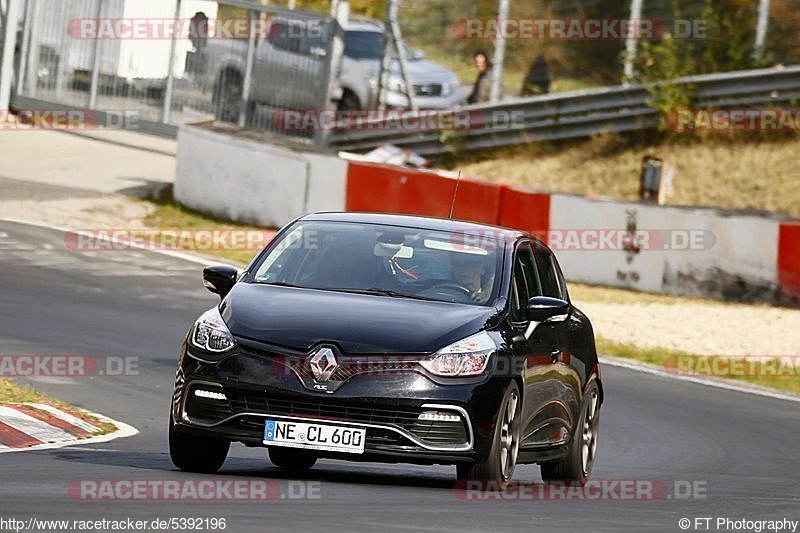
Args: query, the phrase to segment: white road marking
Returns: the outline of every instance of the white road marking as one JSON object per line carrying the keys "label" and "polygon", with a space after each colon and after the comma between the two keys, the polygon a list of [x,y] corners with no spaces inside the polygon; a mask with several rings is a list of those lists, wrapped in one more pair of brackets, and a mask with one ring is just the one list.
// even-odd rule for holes
{"label": "white road marking", "polygon": [[47,404],[38,403],[30,404],[30,406],[46,412],[72,425],[80,428],[91,433],[98,431],[98,428],[79,418]]}
{"label": "white road marking", "polygon": [[800,396],[746,384],[741,384],[728,380],[724,380],[710,379],[692,376],[681,375],[668,372],[657,366],[617,357],[605,356],[601,356],[600,361],[601,365],[615,366],[649,374],[656,376],[690,382],[711,387],[777,399],[795,402],[800,402]]}
{"label": "white road marking", "polygon": [[86,413],[104,422],[110,423],[117,427],[117,430],[111,433],[80,440],[74,438],[69,441],[50,443],[23,448],[0,448],[0,454],[31,451],[56,449],[79,445],[85,445],[105,443],[121,438],[132,437],[140,432],[134,427],[124,423],[93,412]]}
{"label": "white road marking", "polygon": [[75,437],[69,433],[61,429],[46,423],[10,407],[0,406],[0,419],[4,423],[36,439],[45,443],[53,441],[62,441],[74,439]]}
{"label": "white road marking", "polygon": [[[238,264],[225,260],[220,259],[218,260],[197,256],[189,252],[181,252],[169,250],[156,250],[158,249],[149,250],[144,246],[139,246],[132,242],[131,247],[152,252],[168,256],[201,265],[208,265],[212,260],[215,264],[226,265],[241,269],[247,265],[242,263]],[[0,216],[0,221],[22,224],[64,232],[65,233],[73,231],[75,229],[46,223],[10,217],[4,217]]]}

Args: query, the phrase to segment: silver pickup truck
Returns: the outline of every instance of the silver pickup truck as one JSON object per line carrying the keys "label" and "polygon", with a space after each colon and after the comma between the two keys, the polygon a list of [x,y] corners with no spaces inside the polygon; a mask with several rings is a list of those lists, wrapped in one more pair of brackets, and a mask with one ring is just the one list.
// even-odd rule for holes
{"label": "silver pickup truck", "polygon": [[[249,106],[242,106],[243,84],[248,44],[246,40],[208,39],[187,64],[187,68],[204,90],[213,91],[214,112],[219,120],[236,123],[243,108],[250,114],[256,104],[286,109],[315,110],[322,106],[326,92],[325,72],[327,51],[323,31],[314,31],[312,22],[290,19],[271,19],[266,36],[257,40]],[[339,80],[341,90],[336,98],[340,110],[371,109],[375,106],[382,50],[384,45],[384,24],[376,21],[352,21],[344,27],[345,48]],[[406,48],[409,75],[417,104],[421,109],[449,109],[462,100],[459,77],[446,68],[424,59],[422,54]],[[388,84],[387,102],[390,107],[407,108],[408,102],[398,63],[394,60]]]}

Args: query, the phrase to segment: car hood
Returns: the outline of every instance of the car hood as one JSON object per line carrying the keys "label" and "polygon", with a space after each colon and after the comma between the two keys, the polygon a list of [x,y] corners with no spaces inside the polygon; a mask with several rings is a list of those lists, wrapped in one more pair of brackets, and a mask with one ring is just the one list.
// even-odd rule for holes
{"label": "car hood", "polygon": [[498,312],[495,308],[449,303],[264,285],[238,282],[220,307],[221,315],[234,336],[285,347],[297,351],[308,351],[317,344],[328,343],[336,345],[346,354],[412,354],[431,353],[486,328]]}
{"label": "car hood", "polygon": [[[427,60],[409,60],[407,64],[409,76],[413,83],[437,83],[446,84],[457,81],[456,75],[450,70],[442,66]],[[360,63],[366,75],[370,78],[375,79],[379,76],[380,70],[380,62],[372,60],[361,60]],[[392,64],[391,72],[392,76],[397,78],[401,77],[399,62],[396,59]]]}

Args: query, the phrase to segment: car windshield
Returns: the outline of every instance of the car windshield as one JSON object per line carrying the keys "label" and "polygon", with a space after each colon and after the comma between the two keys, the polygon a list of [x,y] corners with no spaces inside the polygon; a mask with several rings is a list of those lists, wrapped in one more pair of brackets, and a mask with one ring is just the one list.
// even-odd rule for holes
{"label": "car windshield", "polygon": [[298,223],[283,234],[254,269],[254,281],[258,283],[347,292],[352,292],[399,298],[412,298],[490,306],[498,296],[504,250],[499,236],[490,230],[479,235],[426,230],[415,228],[345,222],[307,221]]}
{"label": "car windshield", "polygon": [[[372,31],[347,31],[345,34],[345,46],[344,55],[353,59],[362,60],[381,60],[384,46],[384,37],[383,33]],[[404,44],[403,45],[407,60],[413,60],[414,56],[413,51]]]}

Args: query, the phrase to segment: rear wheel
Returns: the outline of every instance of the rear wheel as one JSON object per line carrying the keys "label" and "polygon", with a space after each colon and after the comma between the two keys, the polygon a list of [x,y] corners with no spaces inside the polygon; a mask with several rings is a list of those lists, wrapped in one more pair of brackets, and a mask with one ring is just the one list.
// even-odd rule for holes
{"label": "rear wheel", "polygon": [[235,70],[227,70],[222,73],[215,86],[213,98],[214,110],[216,119],[222,122],[232,123],[237,124],[241,113],[243,93],[243,82],[241,74]]}
{"label": "rear wheel", "polygon": [[503,488],[513,476],[518,454],[520,434],[519,415],[521,408],[519,389],[516,382],[512,382],[507,388],[500,408],[492,446],[489,455],[485,461],[468,465],[458,465],[457,470],[458,480],[479,480],[488,484],[495,483],[498,489]]}
{"label": "rear wheel", "polygon": [[541,468],[542,479],[547,482],[560,481],[585,485],[591,473],[596,455],[598,440],[600,402],[599,397],[599,390],[596,384],[592,384],[586,394],[579,424],[575,432],[568,456],[561,460],[542,463]]}
{"label": "rear wheel", "polygon": [[227,457],[230,445],[229,441],[187,435],[176,428],[170,416],[169,437],[170,456],[174,465],[181,470],[196,473],[215,473],[221,468]]}
{"label": "rear wheel", "polygon": [[312,452],[305,450],[292,449],[276,447],[270,447],[268,450],[270,460],[275,466],[291,472],[303,472],[313,467],[317,461],[317,457]]}

